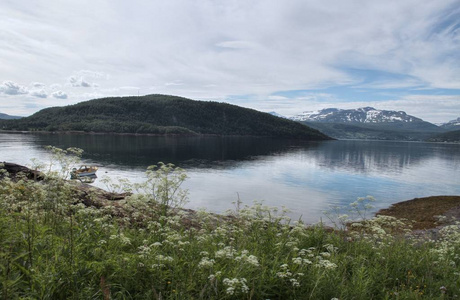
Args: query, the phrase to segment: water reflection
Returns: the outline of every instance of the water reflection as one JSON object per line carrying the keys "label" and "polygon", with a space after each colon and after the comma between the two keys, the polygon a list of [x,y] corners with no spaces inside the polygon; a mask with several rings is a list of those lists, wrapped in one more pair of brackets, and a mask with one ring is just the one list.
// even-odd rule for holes
{"label": "water reflection", "polygon": [[[0,134],[0,146],[1,160],[27,164],[33,156],[46,160],[48,154],[43,150],[43,146],[50,145],[62,148],[77,147],[85,150],[84,163],[100,165],[99,172],[112,178],[126,178],[135,182],[142,180],[146,166],[160,162],[170,162],[185,168],[189,177],[184,186],[190,191],[190,208],[204,207],[219,213],[231,208],[238,197],[246,203],[256,200],[264,200],[268,205],[289,207],[294,210],[293,217],[302,216],[308,222],[318,221],[330,204],[346,205],[361,196],[372,195],[378,199],[377,208],[386,207],[393,203],[414,198],[435,195],[460,194],[460,144],[435,144],[411,142],[367,141],[349,141],[303,142],[272,139],[241,137],[159,137],[92,135],[36,135]],[[95,185],[104,188],[100,180],[96,180]]]}
{"label": "water reflection", "polygon": [[403,169],[421,164],[425,161],[434,157],[446,160],[458,167],[460,163],[460,145],[419,143],[415,142],[347,141],[304,142],[265,138],[242,137],[174,137],[138,136],[49,134],[51,135],[35,135],[33,143],[38,147],[51,145],[62,148],[73,147],[85,149],[84,158],[104,164],[143,168],[161,161],[178,165],[187,168],[229,168],[238,166],[241,162],[262,159],[268,156],[280,156],[289,155],[314,164],[320,167],[335,170],[344,170],[355,173],[379,172],[386,173],[399,172]]}
{"label": "water reflection", "polygon": [[449,163],[459,167],[460,163],[460,145],[433,144],[413,142],[355,141],[338,141],[327,143],[322,143],[318,149],[313,152],[300,149],[297,154],[305,160],[311,161],[318,166],[334,170],[342,170],[355,173],[398,173],[407,168],[411,168],[424,163],[428,160],[435,158],[449,161]]}
{"label": "water reflection", "polygon": [[172,137],[116,135],[82,135],[60,134],[51,134],[47,135],[37,135],[34,142],[37,147],[52,145],[60,148],[77,147],[85,149],[84,158],[97,161],[104,164],[112,164],[133,167],[144,167],[160,162],[171,163],[188,168],[231,167],[241,161],[254,159],[259,156],[274,155],[282,153],[296,145],[301,145],[305,148],[317,147],[317,142],[302,142],[279,139],[248,137],[216,137],[212,136],[196,137]]}

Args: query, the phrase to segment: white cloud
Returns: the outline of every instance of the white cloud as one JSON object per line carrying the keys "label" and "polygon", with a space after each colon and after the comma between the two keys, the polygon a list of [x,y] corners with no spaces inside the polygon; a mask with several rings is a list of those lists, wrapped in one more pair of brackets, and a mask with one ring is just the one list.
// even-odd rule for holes
{"label": "white cloud", "polygon": [[107,79],[109,78],[108,74],[105,74],[104,72],[88,70],[81,70],[77,72],[78,75],[84,77],[88,77],[96,79]]}
{"label": "white cloud", "polygon": [[61,84],[53,83],[55,84],[51,84],[50,87],[51,89],[55,91],[61,89],[62,87],[62,85]]}
{"label": "white cloud", "polygon": [[252,43],[247,41],[224,41],[216,44],[217,47],[232,49],[246,49],[253,48],[256,46]]}
{"label": "white cloud", "polygon": [[140,88],[141,87],[131,86],[122,86],[118,89],[125,90],[139,90]]}
{"label": "white cloud", "polygon": [[53,92],[52,95],[54,98],[63,99],[67,99],[68,97],[68,96],[65,92],[61,91],[55,91],[57,92]]}
{"label": "white cloud", "polygon": [[88,81],[87,78],[96,79],[108,79],[108,75],[102,72],[93,71],[87,70],[80,70],[73,75],[68,78],[68,85],[72,86],[73,87],[98,87],[99,85],[95,83],[91,82]]}
{"label": "white cloud", "polygon": [[396,110],[402,110],[412,115],[433,123],[442,123],[460,117],[460,95],[408,95],[398,99],[375,103],[376,106],[381,107],[381,109]]}
{"label": "white cloud", "polygon": [[0,86],[0,92],[9,95],[21,95],[29,93],[27,87],[20,85],[12,81],[10,81],[6,80],[8,81],[3,81],[3,82]]}
{"label": "white cloud", "polygon": [[68,83],[73,87],[90,87],[93,85],[85,80],[83,77],[71,76],[70,78],[69,76]]}
{"label": "white cloud", "polygon": [[30,84],[33,86],[31,87],[38,88],[44,88],[45,86],[45,84],[43,83],[38,82],[34,82]]}
{"label": "white cloud", "polygon": [[33,97],[43,98],[47,98],[47,92],[43,89],[39,90],[34,90],[30,91],[30,95],[35,96]]}
{"label": "white cloud", "polygon": [[181,86],[185,84],[179,81],[177,82],[167,82],[163,85],[168,86]]}
{"label": "white cloud", "polygon": [[[84,95],[96,90],[104,96],[125,94],[130,91],[121,87],[132,86],[138,90],[177,95],[198,99],[227,99],[231,95],[256,95],[257,107],[267,107],[275,102],[267,101],[267,95],[280,91],[313,89],[350,84],[374,89],[409,88],[419,87],[460,89],[460,45],[459,32],[460,8],[457,0],[424,1],[406,0],[388,2],[363,0],[347,1],[334,0],[290,1],[253,0],[215,1],[172,0],[168,1],[145,1],[134,4],[122,0],[80,1],[76,2],[62,1],[50,5],[46,0],[37,0],[26,5],[17,0],[0,3],[0,44],[0,79],[10,79],[17,82],[45,82],[50,92],[65,89],[75,101],[86,100]],[[410,80],[387,81],[350,73],[350,68],[374,70],[402,75]],[[29,99],[25,89],[9,89],[19,102]],[[31,90],[46,89],[32,84]],[[275,105],[290,105],[289,100]]]}

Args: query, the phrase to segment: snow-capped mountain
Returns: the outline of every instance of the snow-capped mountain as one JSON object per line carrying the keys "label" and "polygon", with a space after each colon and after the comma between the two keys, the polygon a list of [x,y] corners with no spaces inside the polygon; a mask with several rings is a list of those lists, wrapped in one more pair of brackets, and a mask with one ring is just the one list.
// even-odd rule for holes
{"label": "snow-capped mountain", "polygon": [[289,119],[303,123],[328,135],[334,138],[341,139],[368,139],[391,140],[424,140],[435,134],[447,131],[446,129],[425,121],[419,118],[409,115],[403,111],[398,111],[380,110],[370,107],[364,107],[356,109],[347,109],[329,108],[316,111],[305,112]]}
{"label": "snow-capped mountain", "polygon": [[402,111],[396,111],[380,110],[370,107],[362,107],[364,108],[352,109],[345,109],[329,108],[316,111],[307,111],[290,118],[291,120],[300,121],[316,122],[339,123],[399,123],[420,122],[424,122],[423,120],[407,114]]}
{"label": "snow-capped mountain", "polygon": [[440,125],[440,127],[450,130],[460,130],[460,117],[456,119]]}

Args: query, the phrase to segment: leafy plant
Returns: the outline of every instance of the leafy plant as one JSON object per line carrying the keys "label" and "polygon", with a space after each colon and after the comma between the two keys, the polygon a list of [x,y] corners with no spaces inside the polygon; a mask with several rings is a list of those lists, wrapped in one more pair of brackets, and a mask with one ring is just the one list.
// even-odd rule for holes
{"label": "leafy plant", "polygon": [[[290,219],[285,211],[257,202],[250,206],[239,204],[237,210],[221,216],[201,211],[194,212],[180,209],[180,205],[188,198],[180,186],[187,177],[182,170],[166,163],[148,168],[146,184],[134,187],[139,192],[121,201],[99,200],[97,207],[84,205],[76,185],[53,176],[41,183],[21,177],[13,179],[4,176],[0,185],[0,299],[344,299],[455,299],[459,296],[460,232],[458,223],[440,231],[440,241],[425,240],[411,235],[403,238],[387,230],[406,225],[392,218],[371,218],[354,232],[328,228],[322,225],[310,226]],[[84,196],[97,198],[97,194]]]}

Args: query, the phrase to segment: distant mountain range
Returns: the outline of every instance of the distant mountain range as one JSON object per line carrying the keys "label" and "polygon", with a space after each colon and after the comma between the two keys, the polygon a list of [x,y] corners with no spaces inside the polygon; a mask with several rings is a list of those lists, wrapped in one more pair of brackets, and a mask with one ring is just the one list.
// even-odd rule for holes
{"label": "distant mountain range", "polygon": [[402,111],[396,111],[380,110],[370,107],[363,107],[365,108],[351,109],[345,109],[329,108],[318,111],[303,112],[303,113],[290,118],[291,119],[297,121],[321,122],[334,123],[394,123],[401,122],[405,123],[414,122],[424,122],[423,120],[409,115]]}
{"label": "distant mountain range", "polygon": [[402,111],[380,110],[370,107],[351,109],[328,108],[317,111],[304,112],[289,119],[275,112],[264,113],[224,103],[197,101],[179,97],[162,95],[149,95],[141,97],[125,97],[96,99],[69,106],[48,108],[28,117],[11,116],[0,113],[0,129],[9,130],[70,131],[163,134],[204,134],[270,136],[319,140],[331,137],[339,139],[419,140],[460,142],[459,134],[454,131],[460,131],[460,118],[438,125],[430,123]]}
{"label": "distant mountain range", "polygon": [[460,117],[456,119],[440,125],[440,127],[450,130],[460,130]]}
{"label": "distant mountain range", "polygon": [[0,113],[0,119],[19,119],[23,117],[20,116],[14,116],[2,113]]}
{"label": "distant mountain range", "polygon": [[317,130],[290,120],[276,117],[266,113],[225,103],[205,101],[197,101],[180,97],[164,95],[148,95],[139,97],[116,97],[97,99],[63,107],[53,107],[44,109],[30,116],[16,120],[0,120],[0,129],[7,130],[48,131],[70,131],[120,133],[188,135],[198,135],[202,134],[223,135],[265,136],[309,140],[324,140],[330,138]]}
{"label": "distant mountain range", "polygon": [[439,126],[410,115],[402,111],[379,110],[372,107],[364,107],[356,109],[347,109],[329,108],[316,111],[312,111],[304,112],[289,119],[291,119],[315,128],[332,137],[340,139],[372,139],[395,140],[426,140],[437,135],[451,130],[460,129],[460,118]]}

